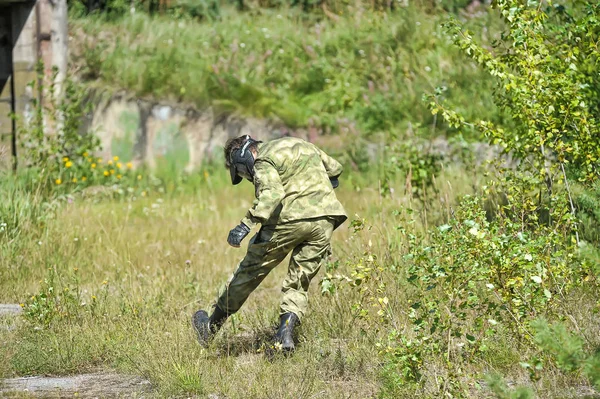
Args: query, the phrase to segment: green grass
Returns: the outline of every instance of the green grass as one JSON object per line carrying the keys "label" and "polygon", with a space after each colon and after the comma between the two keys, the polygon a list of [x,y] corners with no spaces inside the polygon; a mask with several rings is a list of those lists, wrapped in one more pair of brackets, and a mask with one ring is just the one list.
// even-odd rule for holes
{"label": "green grass", "polygon": [[[230,398],[322,398],[415,397],[439,398],[440,382],[449,376],[442,359],[426,358],[422,390],[399,380],[397,374],[384,373],[377,343],[386,342],[387,328],[374,313],[359,318],[352,305],[364,299],[359,291],[343,285],[332,295],[321,295],[319,284],[323,271],[311,286],[310,311],[300,329],[298,350],[291,360],[270,352],[271,340],[276,323],[281,282],[285,274],[286,264],[275,269],[207,350],[199,347],[189,322],[194,310],[207,307],[245,252],[228,246],[225,237],[252,202],[252,189],[247,183],[231,188],[224,172],[211,170],[206,179],[203,174],[144,198],[84,199],[76,195],[73,203],[62,201],[45,225],[20,224],[16,240],[0,236],[0,303],[29,303],[27,316],[18,320],[16,330],[1,335],[0,357],[6,360],[0,368],[1,376],[74,374],[99,369],[112,369],[144,376],[152,381],[157,397],[213,394]],[[372,228],[353,234],[348,223],[336,231],[333,243],[334,255],[328,272],[349,274],[367,252],[378,256],[384,269],[381,277],[366,285],[375,294],[379,282],[386,281],[386,295],[391,299],[393,327],[411,336],[406,308],[411,292],[404,278],[403,257],[407,250],[396,228],[408,215],[401,210],[411,206],[411,198],[402,194],[400,179],[394,197],[380,197],[376,184],[359,184],[360,176],[346,176],[338,193],[349,214],[364,217]],[[514,381],[527,383],[526,373],[517,362],[535,354],[502,334],[484,359],[467,364],[471,397],[478,398],[487,394],[475,384],[493,370]],[[556,383],[557,371],[549,365],[536,385],[542,398],[559,397],[566,387],[584,384],[580,379],[562,375]],[[452,168],[437,179],[442,196],[453,199],[472,190],[468,175]],[[435,225],[444,222],[443,204],[436,199],[429,208],[428,223]],[[585,308],[594,302],[588,299],[577,306],[575,316],[583,328],[594,324]],[[48,306],[41,294],[53,292],[60,301]],[[13,199],[19,204],[29,204],[32,200],[22,192]],[[423,218],[417,216],[414,229],[423,231]],[[48,323],[37,317],[45,313]]]}
{"label": "green grass", "polygon": [[[414,7],[401,8],[390,14],[350,8],[335,20],[286,9],[261,9],[243,14],[226,9],[220,21],[206,23],[169,17],[151,17],[144,13],[135,13],[110,22],[97,15],[70,20],[73,36],[72,59],[79,74],[100,88],[124,89],[143,97],[191,103],[200,108],[210,105],[226,111],[238,111],[255,117],[278,117],[291,126],[318,126],[326,131],[401,132],[410,127],[428,135],[436,122],[422,101],[423,94],[433,92],[438,85],[447,89],[444,95],[454,107],[470,120],[487,119],[498,122],[502,119],[491,99],[492,79],[464,57],[450,41],[440,24],[449,16],[442,14],[429,14]],[[483,43],[489,43],[500,34],[500,21],[492,11],[467,20],[467,25]]]}

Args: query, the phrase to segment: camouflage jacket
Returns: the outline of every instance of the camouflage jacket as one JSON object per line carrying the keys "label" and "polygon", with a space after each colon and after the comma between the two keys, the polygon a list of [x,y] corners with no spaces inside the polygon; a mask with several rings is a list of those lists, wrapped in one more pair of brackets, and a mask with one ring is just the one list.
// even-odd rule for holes
{"label": "camouflage jacket", "polygon": [[263,143],[258,143],[258,153],[254,166],[254,180],[256,200],[242,222],[251,228],[259,223],[263,225],[271,225],[304,219],[331,216],[335,221],[335,228],[339,227],[347,218],[346,212],[334,193],[329,177],[339,176],[343,170],[342,165],[311,143],[297,138],[286,137]]}

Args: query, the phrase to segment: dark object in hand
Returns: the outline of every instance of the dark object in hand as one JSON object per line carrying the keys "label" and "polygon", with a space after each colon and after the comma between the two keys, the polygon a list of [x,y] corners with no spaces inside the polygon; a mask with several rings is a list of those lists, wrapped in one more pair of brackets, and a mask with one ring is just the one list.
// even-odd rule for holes
{"label": "dark object in hand", "polygon": [[240,247],[241,241],[250,233],[250,228],[243,223],[241,223],[230,231],[227,240],[229,244],[234,247]]}
{"label": "dark object in hand", "polygon": [[339,181],[337,176],[335,177],[330,177],[330,181],[332,185],[332,186],[335,190],[339,185]]}

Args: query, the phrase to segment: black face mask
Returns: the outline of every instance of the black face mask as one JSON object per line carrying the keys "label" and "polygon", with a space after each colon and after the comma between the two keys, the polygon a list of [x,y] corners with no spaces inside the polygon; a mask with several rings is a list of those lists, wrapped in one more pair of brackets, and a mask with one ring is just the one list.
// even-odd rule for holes
{"label": "black face mask", "polygon": [[248,139],[241,148],[232,152],[231,157],[230,172],[232,184],[235,185],[239,184],[244,178],[252,182],[254,177],[254,157],[250,148],[250,146],[259,142],[249,138]]}

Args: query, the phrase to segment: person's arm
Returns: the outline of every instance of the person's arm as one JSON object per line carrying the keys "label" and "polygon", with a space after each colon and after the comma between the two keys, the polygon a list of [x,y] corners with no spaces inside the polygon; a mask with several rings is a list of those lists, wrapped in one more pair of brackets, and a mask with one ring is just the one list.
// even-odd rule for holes
{"label": "person's arm", "polygon": [[262,224],[268,220],[284,198],[285,192],[278,172],[272,164],[263,160],[258,160],[254,166],[254,182],[256,193],[256,198],[252,207],[248,211],[246,215],[241,222],[252,229],[258,222]]}
{"label": "person's arm", "polygon": [[316,147],[319,153],[320,157],[329,177],[332,178],[337,178],[341,175],[343,171],[343,167],[340,163],[320,149]]}

